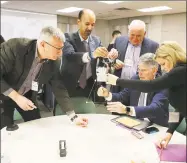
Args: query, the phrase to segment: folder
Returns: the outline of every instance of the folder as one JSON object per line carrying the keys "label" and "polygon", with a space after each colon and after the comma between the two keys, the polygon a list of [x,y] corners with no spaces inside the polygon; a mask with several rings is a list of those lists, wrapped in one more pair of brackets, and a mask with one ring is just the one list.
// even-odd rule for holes
{"label": "folder", "polygon": [[[168,144],[167,148],[162,151],[162,154],[160,158],[161,161],[174,162],[186,162],[187,157],[186,156],[186,144]],[[159,155],[161,149],[156,146],[156,148]]]}

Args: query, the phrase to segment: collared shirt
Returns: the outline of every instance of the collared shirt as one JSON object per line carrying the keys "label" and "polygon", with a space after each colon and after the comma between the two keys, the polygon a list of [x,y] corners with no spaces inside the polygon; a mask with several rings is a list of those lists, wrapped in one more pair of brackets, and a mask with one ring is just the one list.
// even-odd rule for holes
{"label": "collared shirt", "polygon": [[[140,100],[141,94],[144,94],[144,98],[143,105],[144,106],[147,106],[146,102],[147,104],[147,97],[148,93],[142,92],[141,93],[139,98],[138,106],[143,106],[141,105],[139,104]],[[154,78],[155,80],[155,77]]]}
{"label": "collared shirt", "polygon": [[[32,64],[31,68],[27,77],[21,86],[18,92],[19,94],[23,95],[29,91],[31,89],[32,85],[32,81],[34,81],[36,77],[40,70],[43,63],[44,62],[41,62],[38,56],[37,47],[36,45],[35,58]],[[3,93],[6,97],[7,96],[14,90],[11,88],[9,89]]]}
{"label": "collared shirt", "polygon": [[[29,91],[31,89],[32,85],[32,81],[36,80],[36,77],[38,77],[38,73],[39,73],[45,60],[40,60],[38,54],[37,47],[36,45],[35,57],[28,75],[24,82],[20,88],[18,92],[19,92],[19,94],[23,95]],[[70,119],[75,116],[75,114],[74,109],[73,111],[69,111],[65,113],[70,117]],[[7,96],[14,90],[11,88],[9,89],[3,93],[6,97]],[[0,102],[2,102],[1,100]],[[2,109],[1,110],[2,112]]]}
{"label": "collared shirt", "polygon": [[[89,79],[92,75],[92,70],[90,60],[91,62],[91,54],[88,52],[87,52],[83,54],[82,59],[83,62],[86,63],[86,79]],[[89,51],[89,41],[88,43],[89,39],[89,35],[88,38],[85,40],[83,39],[79,32],[78,31],[79,35],[79,36],[83,44],[87,44],[83,46],[87,46],[87,51]],[[79,80],[80,82],[80,79]]]}
{"label": "collared shirt", "polygon": [[18,92],[19,93],[22,95],[23,95],[29,91],[31,89],[32,85],[32,81],[34,81],[40,70],[43,63],[39,58],[38,55],[37,47],[36,46],[35,58],[32,65],[28,75],[21,87]]}
{"label": "collared shirt", "polygon": [[138,63],[141,50],[141,44],[137,46],[133,46],[131,43],[128,43],[128,45],[125,56],[124,63],[124,67],[122,69],[121,78],[124,79],[129,79],[136,74],[137,70]]}
{"label": "collared shirt", "polygon": [[84,40],[80,34],[80,32],[78,32],[79,36],[81,40],[81,42],[84,41],[86,41],[88,44],[89,39],[89,35],[88,38],[85,40]]}
{"label": "collared shirt", "polygon": [[[139,101],[140,103],[140,100],[141,94],[144,94],[144,97],[143,106],[147,106],[147,97],[148,93],[142,92],[141,91],[138,103],[138,106],[140,106]],[[131,116],[136,116],[136,111],[134,107],[133,106],[129,106],[131,110]],[[154,78],[155,80],[155,77]]]}
{"label": "collared shirt", "polygon": [[[82,59],[83,63],[87,63],[91,61],[91,59],[88,52],[87,52],[83,54]],[[79,30],[78,32],[81,42],[86,41],[88,44],[89,42],[89,36],[85,41],[80,34]]]}

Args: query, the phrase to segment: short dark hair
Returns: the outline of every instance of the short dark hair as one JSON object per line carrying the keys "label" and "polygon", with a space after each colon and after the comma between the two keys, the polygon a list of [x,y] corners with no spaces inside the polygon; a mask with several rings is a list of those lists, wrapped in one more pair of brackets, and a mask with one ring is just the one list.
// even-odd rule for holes
{"label": "short dark hair", "polygon": [[83,12],[85,11],[81,10],[78,15],[78,19],[80,19],[81,21],[82,15],[85,13]]}
{"label": "short dark hair", "polygon": [[115,35],[120,34],[122,33],[118,30],[114,30],[112,34],[113,38],[114,36]]}
{"label": "short dark hair", "polygon": [[5,42],[5,40],[1,34],[0,36],[0,44],[4,42]]}

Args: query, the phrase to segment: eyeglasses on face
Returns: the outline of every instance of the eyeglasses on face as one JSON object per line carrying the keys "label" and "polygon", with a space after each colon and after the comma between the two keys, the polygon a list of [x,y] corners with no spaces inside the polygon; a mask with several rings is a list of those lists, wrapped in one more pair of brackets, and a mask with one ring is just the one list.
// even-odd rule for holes
{"label": "eyeglasses on face", "polygon": [[44,40],[45,43],[54,48],[57,50],[63,50],[64,47],[59,48],[54,46],[49,43],[45,41]]}

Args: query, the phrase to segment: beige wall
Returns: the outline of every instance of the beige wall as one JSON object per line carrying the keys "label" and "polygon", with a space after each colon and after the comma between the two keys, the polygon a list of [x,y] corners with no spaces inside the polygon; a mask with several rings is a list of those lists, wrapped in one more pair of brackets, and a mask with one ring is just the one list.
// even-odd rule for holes
{"label": "beige wall", "polygon": [[[149,16],[137,17],[127,18],[112,20],[106,21],[108,20],[97,20],[96,23],[95,29],[92,34],[95,34],[100,37],[102,42],[104,46],[108,46],[109,42],[110,42],[112,37],[111,35],[113,30],[117,29],[121,31],[123,35],[127,35],[128,31],[128,24],[134,19],[138,19],[142,20],[146,23],[147,27],[147,37],[160,43],[166,40],[168,40],[177,41],[182,47],[186,49],[186,13],[182,13],[178,14],[163,15],[153,16]],[[71,18],[62,16],[58,16],[57,18],[58,26],[62,26],[63,23],[70,24],[70,32],[76,31],[77,28],[76,23],[76,18]]]}
{"label": "beige wall", "polygon": [[151,20],[149,24],[147,24],[148,31],[147,33],[147,37],[151,38],[149,39],[153,39],[153,40],[158,42],[159,43],[161,42],[162,34],[162,17],[164,16],[160,15],[162,16],[151,16]]}
{"label": "beige wall", "polygon": [[109,38],[110,40],[109,35],[110,31],[108,30],[111,30],[107,27],[109,27],[109,25],[107,20],[97,20],[96,23],[94,33],[98,36],[100,37],[101,41],[103,46],[107,47],[108,45],[109,40],[108,42]]}
{"label": "beige wall", "polygon": [[[181,13],[179,14],[172,14],[166,15],[150,16],[138,17],[123,19],[111,20],[109,24],[115,24],[116,27],[120,25],[125,27],[125,25],[127,29],[129,23],[134,19],[138,19],[142,20],[146,23],[147,27],[147,37],[158,42],[158,43],[162,43],[164,41],[168,40],[177,41],[182,47],[186,49],[186,13]],[[111,26],[109,26],[110,29],[115,29]],[[122,33],[125,34],[124,30]],[[110,30],[111,32],[113,31],[111,30]]]}
{"label": "beige wall", "polygon": [[[64,32],[76,32],[78,28],[77,25],[77,19],[75,18],[64,16],[62,16],[58,15],[57,18],[57,26]],[[102,42],[104,46],[107,46],[109,38],[109,30],[108,21],[104,20],[98,20],[97,19],[95,28],[92,33],[93,34],[94,34],[100,37]]]}
{"label": "beige wall", "polygon": [[162,21],[162,26],[161,41],[169,40],[173,40],[178,42],[182,47],[186,49],[186,13],[184,13],[180,14],[168,15],[163,16]]}
{"label": "beige wall", "polygon": [[167,40],[173,41],[177,41],[182,47],[186,49],[186,13],[183,13],[179,14],[175,14],[159,16],[151,16],[151,21],[149,25],[148,26],[149,31],[148,33],[148,37],[160,43],[161,43],[164,41],[169,41]]}
{"label": "beige wall", "polygon": [[13,38],[25,37],[33,39],[37,39],[39,35],[42,28],[49,25],[57,27],[57,16],[55,15],[46,14],[32,13],[20,11],[8,10],[1,9],[1,33],[5,40],[7,40]]}

